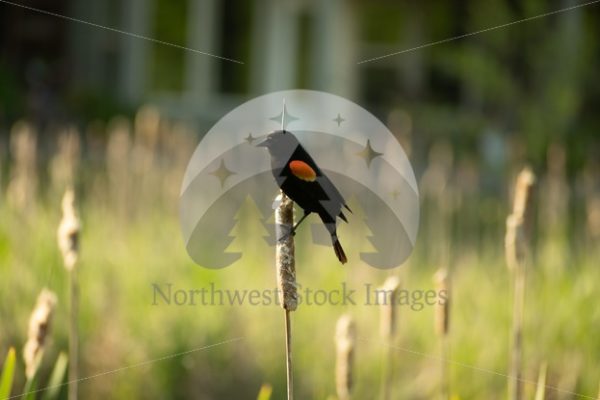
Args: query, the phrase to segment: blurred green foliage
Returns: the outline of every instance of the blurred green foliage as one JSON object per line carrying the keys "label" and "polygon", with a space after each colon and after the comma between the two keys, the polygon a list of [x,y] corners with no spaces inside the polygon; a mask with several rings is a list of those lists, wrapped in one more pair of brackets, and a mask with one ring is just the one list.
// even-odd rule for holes
{"label": "blurred green foliage", "polygon": [[[149,64],[150,70],[150,89],[156,91],[167,91],[179,92],[184,91],[184,59],[185,52],[180,49],[161,45],[153,45],[151,63]],[[158,0],[154,3],[152,31],[156,37],[160,37],[164,41],[172,43],[185,43],[187,30],[186,15],[189,6],[184,2],[176,2],[165,0]]]}
{"label": "blurred green foliage", "polygon": [[[571,392],[594,397],[598,386],[600,341],[591,333],[600,322],[598,306],[598,237],[593,234],[594,199],[598,197],[598,174],[600,81],[596,75],[600,65],[598,7],[592,6],[355,66],[359,85],[355,100],[379,116],[402,141],[416,167],[422,198],[421,228],[413,256],[397,273],[408,291],[433,289],[432,275],[439,266],[449,265],[453,273],[450,343],[451,391],[462,398],[504,399],[505,395],[510,318],[510,280],[503,262],[505,218],[510,209],[511,179],[526,161],[534,164],[540,185],[533,239],[533,262],[528,267],[524,337],[526,394],[533,393],[539,366],[548,361],[548,385],[566,391],[549,396],[569,398]],[[223,289],[272,289],[276,283],[271,252],[249,251],[235,266],[217,271],[196,267],[186,254],[178,227],[177,194],[156,183],[137,191],[140,177],[127,168],[119,169],[132,187],[113,187],[104,162],[106,134],[85,137],[77,183],[83,225],[81,271],[81,377],[96,376],[80,383],[81,399],[140,398],[204,399],[254,398],[265,381],[273,385],[273,398],[282,398],[285,391],[285,367],[282,310],[275,306],[254,307],[153,305],[153,284],[172,283],[176,288],[195,289],[214,284]],[[14,173],[9,145],[1,152],[0,195],[0,356],[15,345],[18,360],[27,334],[27,321],[39,290],[46,285],[58,293],[59,305],[41,374],[45,381],[58,354],[67,348],[67,279],[56,244],[61,188],[52,187],[47,169],[55,147],[41,142],[36,168],[40,190],[29,208],[17,210],[5,199]],[[351,2],[357,26],[356,61],[458,36],[572,5],[571,1],[495,1],[487,2]],[[293,315],[296,398],[326,398],[335,393],[333,339],[336,318],[346,311],[356,316],[360,340],[357,347],[356,398],[368,399],[378,392],[382,352],[386,351],[378,335],[379,314],[375,306],[301,306]],[[404,398],[429,399],[438,393],[440,367],[438,338],[434,335],[432,307],[417,311],[402,306],[394,357],[396,374],[395,391]],[[253,96],[250,71],[262,61],[253,55],[248,33],[260,18],[251,16],[251,2],[227,2],[222,16],[223,56],[249,60],[248,65],[219,63],[220,93]],[[297,234],[298,280],[304,286],[336,290],[343,281],[361,293],[365,283],[380,284],[390,274],[359,263],[340,268],[329,249],[312,245],[305,230]],[[99,118],[106,121],[118,114],[132,115],[136,105],[122,102],[111,85],[91,87],[67,80],[58,83],[54,103],[81,126]],[[8,132],[14,119],[32,116],[29,106],[31,95],[23,65],[0,62],[0,132]],[[184,52],[153,44],[148,92],[184,92]],[[152,13],[152,35],[169,42],[185,44],[187,3],[157,0]],[[157,142],[155,165],[143,176],[179,184],[187,156],[167,157],[162,151],[176,147],[192,150],[195,143],[173,143],[175,135],[169,132]],[[310,76],[310,34],[313,13],[303,12],[299,85],[314,90]],[[235,243],[252,249],[262,237],[264,227],[258,223]],[[565,189],[558,201],[552,200],[552,181]],[[22,366],[18,361],[14,387],[23,388]],[[564,164],[549,151],[553,145],[564,150]],[[113,196],[128,192],[125,204],[113,204]],[[128,160],[133,157],[128,148],[123,150]],[[243,221],[248,228],[257,221]]]}
{"label": "blurred green foliage", "polygon": [[[168,209],[144,210],[144,215],[126,225],[106,210],[103,199],[92,196],[81,205],[83,226],[81,271],[81,335],[82,377],[109,372],[80,383],[82,398],[161,398],[188,399],[253,398],[263,382],[272,382],[274,399],[285,394],[285,366],[282,310],[276,306],[229,306],[153,305],[153,284],[172,283],[176,289],[200,289],[214,283],[218,289],[270,289],[276,286],[272,254],[248,256],[226,270],[206,270],[190,262],[181,243],[176,215]],[[600,274],[595,265],[598,250],[590,248],[575,264],[566,253],[564,266],[542,257],[528,271],[525,336],[525,375],[527,392],[532,392],[538,369],[545,360],[549,363],[549,385],[587,395],[594,395],[600,370],[594,357],[600,350],[599,342],[588,331],[600,322],[600,313],[596,307]],[[328,248],[311,245],[306,232],[300,231],[297,236],[298,280],[304,287],[338,289],[342,281],[357,292],[357,306],[301,306],[293,315],[296,396],[300,398],[323,398],[334,393],[334,360],[333,339],[336,317],[348,311],[357,319],[359,336],[356,357],[356,397],[373,399],[379,388],[380,359],[386,349],[378,334],[379,308],[364,305],[365,284],[380,285],[388,274],[354,261],[344,269],[335,262]],[[463,398],[504,399],[510,320],[510,283],[502,255],[501,233],[480,243],[478,248],[456,244],[451,300],[450,359],[453,392]],[[60,215],[57,207],[50,204],[35,207],[35,218],[24,218],[2,207],[2,243],[8,242],[12,252],[1,263],[0,319],[3,323],[0,350],[14,344],[20,349],[26,334],[27,320],[40,287],[48,286],[59,294],[59,303],[46,360],[53,360],[67,345],[67,280],[54,239]],[[433,328],[433,307],[426,306],[420,312],[403,305],[399,310],[399,333],[393,349],[396,369],[395,391],[405,397],[427,399],[437,394],[439,374],[438,341]],[[406,291],[434,290],[432,276],[438,264],[425,261],[437,245],[424,230],[410,262],[399,271]],[[201,350],[193,350],[237,338],[241,340]],[[42,367],[47,375],[52,363],[47,361]],[[16,387],[22,387],[22,375],[17,375]]]}

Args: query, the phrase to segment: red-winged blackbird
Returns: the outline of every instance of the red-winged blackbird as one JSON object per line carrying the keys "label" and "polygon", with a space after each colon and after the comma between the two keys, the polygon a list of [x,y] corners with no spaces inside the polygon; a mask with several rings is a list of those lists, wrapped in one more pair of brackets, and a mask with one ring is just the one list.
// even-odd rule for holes
{"label": "red-winged blackbird", "polygon": [[311,213],[317,213],[325,225],[331,236],[335,254],[342,264],[348,262],[345,253],[337,237],[336,226],[336,218],[339,217],[346,222],[348,222],[342,211],[342,206],[351,212],[345,201],[337,189],[291,132],[280,130],[269,134],[265,140],[257,145],[268,149],[271,156],[271,162],[272,172],[278,185],[284,193],[303,209],[304,214],[300,220],[292,229],[292,234],[304,219]]}

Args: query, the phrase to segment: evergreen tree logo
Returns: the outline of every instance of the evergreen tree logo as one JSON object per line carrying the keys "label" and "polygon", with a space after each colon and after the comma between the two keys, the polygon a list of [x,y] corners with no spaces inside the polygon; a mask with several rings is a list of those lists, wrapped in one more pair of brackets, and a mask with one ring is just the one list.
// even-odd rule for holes
{"label": "evergreen tree logo", "polygon": [[[288,107],[285,117],[286,129],[292,132],[309,152],[348,201],[354,213],[348,216],[350,222],[338,224],[339,234],[350,250],[349,264],[360,262],[382,269],[398,267],[407,259],[415,244],[419,220],[419,195],[412,167],[401,146],[384,124],[360,106],[341,97],[317,91],[292,90],[273,93],[250,100],[227,114],[209,130],[195,150],[185,174],[180,197],[180,221],[187,252],[196,263],[207,268],[222,268],[249,260],[268,259],[274,253],[270,247],[275,244],[272,202],[279,190],[273,178],[268,153],[255,145],[269,133],[280,128],[282,116],[281,104],[285,97]],[[331,245],[331,238],[316,216],[308,218],[301,230],[307,230],[311,245]]]}

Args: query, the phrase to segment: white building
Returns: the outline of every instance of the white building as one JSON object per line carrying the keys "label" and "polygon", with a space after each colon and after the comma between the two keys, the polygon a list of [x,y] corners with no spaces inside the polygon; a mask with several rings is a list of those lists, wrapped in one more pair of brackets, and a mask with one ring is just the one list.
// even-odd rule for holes
{"label": "white building", "polygon": [[[169,42],[202,52],[239,60],[240,64],[191,51],[177,48],[85,24],[72,23],[69,27],[70,49],[74,81],[116,93],[119,100],[132,105],[149,101],[160,105],[168,114],[205,121],[213,121],[250,96],[283,89],[302,88],[323,90],[353,98],[358,87],[357,42],[355,4],[347,0],[307,1],[260,0],[244,1],[196,0],[128,0],[104,0],[100,1],[71,1],[69,12],[74,17],[141,36]],[[175,39],[161,35],[161,17],[172,21],[181,18],[181,26]]]}

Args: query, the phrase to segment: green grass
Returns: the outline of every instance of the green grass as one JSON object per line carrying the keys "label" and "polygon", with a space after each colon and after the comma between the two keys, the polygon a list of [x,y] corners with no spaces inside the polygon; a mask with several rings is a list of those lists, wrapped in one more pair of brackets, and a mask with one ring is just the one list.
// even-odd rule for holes
{"label": "green grass", "polygon": [[[272,255],[254,251],[234,265],[222,270],[210,270],[194,265],[185,252],[175,211],[152,206],[126,224],[103,206],[103,199],[88,198],[80,207],[83,224],[80,281],[81,378],[111,372],[80,382],[81,398],[171,398],[178,399],[255,398],[263,382],[273,385],[273,398],[282,398],[285,392],[285,364],[282,310],[276,306],[197,306],[153,305],[152,283],[171,283],[174,288],[193,289],[207,287],[212,281],[220,289],[270,289],[276,287]],[[548,361],[548,385],[589,396],[596,395],[600,370],[595,356],[600,353],[600,344],[593,333],[600,321],[597,305],[599,273],[592,250],[575,265],[553,266],[542,258],[528,270],[525,319],[524,365],[525,393],[533,394],[540,365]],[[330,248],[313,246],[304,232],[297,233],[297,279],[304,287],[334,289],[344,282],[357,291],[357,306],[301,306],[292,316],[296,398],[326,398],[335,393],[333,335],[337,316],[348,311],[356,318],[358,328],[356,398],[373,398],[379,389],[381,357],[385,349],[379,335],[379,309],[374,305],[364,305],[364,283],[380,285],[388,274],[355,262],[342,267],[337,263]],[[502,240],[486,242],[478,253],[464,245],[452,265],[453,274],[450,343],[451,391],[461,398],[505,399],[511,301],[510,283],[502,255]],[[0,315],[1,326],[0,353],[4,355],[10,346],[16,346],[19,358],[26,335],[27,321],[39,290],[47,285],[60,296],[51,338],[41,372],[46,382],[58,353],[67,349],[67,279],[56,244],[56,228],[61,215],[57,206],[40,204],[28,215],[20,215],[4,205],[0,208]],[[394,348],[397,377],[394,391],[406,398],[427,399],[437,395],[440,365],[438,340],[434,331],[432,306],[417,312],[403,305],[399,314],[399,335]],[[413,258],[399,270],[404,290],[434,290],[432,275],[438,266],[427,261],[428,242],[422,233]],[[22,367],[18,366],[14,388],[24,387]],[[201,350],[191,351],[237,337],[241,340]],[[351,248],[348,257],[357,259]]]}

